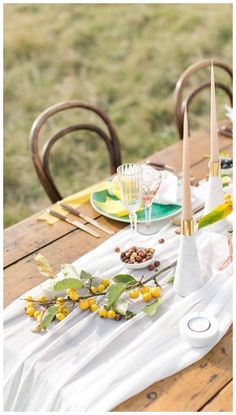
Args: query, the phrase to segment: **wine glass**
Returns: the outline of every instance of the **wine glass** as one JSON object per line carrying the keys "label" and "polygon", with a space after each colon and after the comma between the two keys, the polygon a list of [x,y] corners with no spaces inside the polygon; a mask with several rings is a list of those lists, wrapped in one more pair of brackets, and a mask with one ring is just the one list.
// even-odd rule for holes
{"label": "wine glass", "polygon": [[137,236],[136,229],[137,231],[137,216],[136,212],[140,207],[142,203],[142,165],[134,163],[129,163],[120,166],[117,168],[117,172],[118,178],[120,185],[121,195],[122,201],[125,206],[129,212],[129,216],[132,233],[132,240],[134,241]]}
{"label": "wine glass", "polygon": [[142,166],[142,200],[145,207],[145,223],[139,224],[138,228],[138,232],[144,235],[151,235],[156,233],[158,227],[154,225],[151,221],[152,205],[154,199],[159,189],[161,182],[162,176],[162,172],[144,164]]}

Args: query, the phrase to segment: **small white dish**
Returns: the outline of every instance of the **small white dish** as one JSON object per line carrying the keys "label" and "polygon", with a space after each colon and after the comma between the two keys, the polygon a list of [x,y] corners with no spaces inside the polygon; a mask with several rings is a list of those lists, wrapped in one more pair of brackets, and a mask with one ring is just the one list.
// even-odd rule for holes
{"label": "small white dish", "polygon": [[[127,263],[122,260],[120,255],[120,260],[121,262],[126,268],[131,269],[142,269],[147,267],[152,264],[155,260],[155,252],[154,250],[152,257],[148,260],[144,262]],[[140,250],[145,248],[143,247],[137,247]]]}
{"label": "small white dish", "polygon": [[205,312],[194,312],[184,316],[180,321],[179,325],[180,335],[183,340],[187,342],[193,347],[204,347],[208,346],[212,344],[216,341],[218,337],[219,327],[216,317]]}

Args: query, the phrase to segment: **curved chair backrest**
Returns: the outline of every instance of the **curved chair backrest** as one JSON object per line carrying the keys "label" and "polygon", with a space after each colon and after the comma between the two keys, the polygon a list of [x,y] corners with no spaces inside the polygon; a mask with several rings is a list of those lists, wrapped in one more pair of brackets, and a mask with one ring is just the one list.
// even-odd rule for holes
{"label": "curved chair backrest", "polygon": [[[184,108],[189,106],[194,97],[207,88],[210,88],[211,83],[210,80],[199,85],[192,90],[187,97],[183,99],[183,91],[190,77],[196,72],[206,67],[211,66],[213,60],[214,67],[218,67],[225,71],[230,78],[231,84],[233,75],[231,67],[222,61],[218,59],[204,59],[192,65],[185,70],[177,82],[176,85],[174,97],[175,97],[175,119],[180,139],[184,138],[183,137],[183,126]],[[216,88],[224,90],[228,97],[232,106],[233,99],[232,92],[232,88],[220,82],[215,83]]]}
{"label": "curved chair backrest", "polygon": [[[49,155],[51,149],[57,140],[70,133],[80,130],[90,131],[97,134],[105,143],[110,157],[110,170],[113,175],[116,171],[117,167],[121,164],[121,157],[119,140],[115,129],[107,115],[102,111],[96,107],[88,104],[77,101],[69,101],[56,104],[48,108],[39,115],[32,126],[29,139],[30,141],[30,148],[32,160],[40,181],[52,202],[54,203],[62,199],[62,197],[58,190],[52,177],[49,165]],[[86,110],[95,113],[105,125],[105,130],[93,124],[76,124],[62,129],[52,136],[45,144],[42,151],[42,157],[40,157],[39,146],[39,134],[41,129],[48,119],[59,112],[66,111],[73,108],[77,108]]]}

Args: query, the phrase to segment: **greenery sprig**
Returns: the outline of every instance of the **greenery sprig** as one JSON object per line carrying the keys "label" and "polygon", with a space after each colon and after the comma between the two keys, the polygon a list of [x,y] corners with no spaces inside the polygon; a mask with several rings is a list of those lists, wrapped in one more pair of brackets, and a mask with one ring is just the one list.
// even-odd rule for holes
{"label": "greenery sprig", "polygon": [[[79,272],[70,264],[62,264],[61,269],[62,277],[57,278],[48,260],[43,255],[38,254],[35,259],[38,269],[43,276],[52,280],[52,297],[48,298],[44,296],[35,299],[29,296],[23,300],[27,301],[25,308],[27,316],[34,317],[37,321],[37,325],[32,331],[36,333],[46,330],[53,320],[63,320],[77,306],[82,310],[89,310],[97,314],[102,318],[106,318],[118,320],[123,318],[127,320],[136,315],[129,307],[128,298],[135,300],[141,296],[144,302],[151,302],[141,310],[151,317],[156,314],[160,302],[161,288],[157,280],[160,275],[165,272],[176,266],[176,261],[162,269],[158,270],[155,267],[155,273],[151,276],[145,279],[144,274],[138,281],[134,276],[127,274],[119,274],[114,276],[111,280],[103,278],[97,286],[94,285],[95,276],[83,270]],[[59,291],[66,291],[66,296],[56,296]],[[96,302],[99,298],[103,299],[101,308]],[[155,287],[148,287],[147,284],[152,281]]]}

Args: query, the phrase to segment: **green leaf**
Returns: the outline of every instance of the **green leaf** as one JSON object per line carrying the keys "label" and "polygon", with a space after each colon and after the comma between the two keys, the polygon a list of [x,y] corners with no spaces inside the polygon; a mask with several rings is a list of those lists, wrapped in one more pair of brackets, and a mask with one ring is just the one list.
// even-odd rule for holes
{"label": "green leaf", "polygon": [[80,275],[80,279],[85,282],[88,282],[93,279],[93,276],[89,273],[83,270],[81,270]]}
{"label": "green leaf", "polygon": [[32,332],[37,333],[43,330],[47,330],[46,329],[52,321],[53,319],[57,313],[60,306],[54,305],[50,307],[49,307],[44,314],[39,324],[33,329],[32,328]]}
{"label": "green leaf", "polygon": [[131,287],[137,283],[136,279],[132,276],[128,274],[119,274],[114,277],[113,276],[113,281],[117,283],[127,284],[126,285],[126,287]]}
{"label": "green leaf", "polygon": [[146,307],[142,310],[151,317],[155,315],[157,311],[158,307],[160,303],[160,299],[158,297],[152,304],[145,306]]}
{"label": "green leaf", "polygon": [[119,298],[117,302],[115,303],[114,307],[115,311],[122,315],[126,315],[126,314],[128,307],[128,302],[124,299]]}
{"label": "green leaf", "polygon": [[223,219],[232,212],[233,207],[232,206],[232,201],[230,200],[218,206],[206,215],[200,218],[198,222],[198,229],[200,229],[204,227],[214,223],[218,221]]}
{"label": "green leaf", "polygon": [[79,279],[79,275],[76,270],[74,266],[70,264],[62,264],[61,267],[61,271],[65,277],[66,278],[75,278]]}
{"label": "green leaf", "polygon": [[114,306],[117,301],[122,293],[124,292],[126,288],[126,284],[119,283],[115,283],[115,284],[110,285],[108,289],[107,290],[105,297],[105,302],[108,308]]}
{"label": "green leaf", "polygon": [[39,253],[39,254],[36,255],[35,260],[37,267],[40,273],[44,276],[48,278],[54,278],[54,273],[52,268],[49,262],[43,255]]}
{"label": "green leaf", "polygon": [[135,316],[136,314],[133,312],[129,310],[128,309],[125,315],[125,319],[127,320]]}
{"label": "green leaf", "polygon": [[166,282],[169,284],[173,284],[174,282],[174,280],[175,276],[173,276],[169,277],[169,278]]}
{"label": "green leaf", "polygon": [[54,286],[54,290],[57,291],[65,290],[71,288],[78,288],[78,289],[82,288],[84,284],[83,283],[80,279],[76,278],[65,278],[60,280],[59,280],[55,282]]}

